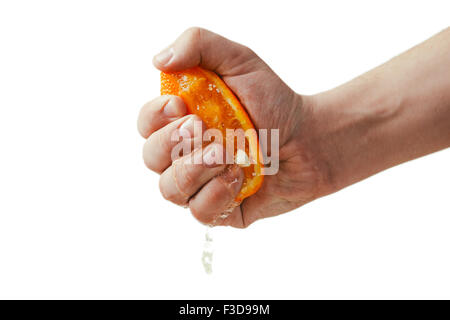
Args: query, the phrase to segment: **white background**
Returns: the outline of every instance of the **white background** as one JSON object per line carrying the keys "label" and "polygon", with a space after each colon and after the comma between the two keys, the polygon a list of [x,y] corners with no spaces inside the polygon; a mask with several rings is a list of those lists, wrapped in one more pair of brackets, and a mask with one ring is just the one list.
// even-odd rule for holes
{"label": "white background", "polygon": [[138,111],[143,104],[159,94],[159,73],[152,67],[151,58],[189,26],[202,26],[251,47],[298,93],[312,94],[332,88],[383,62],[449,26],[449,1],[379,1],[368,3],[361,1],[171,1],[0,1],[0,298],[450,298],[450,205],[449,201],[450,149],[396,167],[339,192],[282,216],[261,221],[244,230],[225,228],[215,230],[214,275],[204,274],[200,261],[205,229],[191,217],[188,211],[165,202],[158,192],[158,176],[145,168],[141,158],[142,139],[135,130]]}

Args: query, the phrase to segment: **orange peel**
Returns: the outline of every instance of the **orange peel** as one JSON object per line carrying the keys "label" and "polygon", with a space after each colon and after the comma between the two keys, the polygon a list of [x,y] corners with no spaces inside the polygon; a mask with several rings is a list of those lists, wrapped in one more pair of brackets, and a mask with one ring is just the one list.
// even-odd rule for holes
{"label": "orange peel", "polygon": [[[196,67],[177,72],[161,72],[161,95],[175,95],[181,97],[185,103],[189,113],[198,115],[205,124],[208,129],[219,129],[223,136],[227,138],[226,129],[242,129],[245,133],[245,150],[237,149],[237,143],[234,149],[234,155],[236,159],[251,159],[251,161],[245,165],[241,165],[244,173],[244,180],[240,191],[234,201],[239,202],[252,195],[261,187],[263,180],[263,168],[261,151],[255,128],[246,111],[238,99],[231,90],[217,74],[199,67]],[[224,145],[227,139],[223,139]]]}

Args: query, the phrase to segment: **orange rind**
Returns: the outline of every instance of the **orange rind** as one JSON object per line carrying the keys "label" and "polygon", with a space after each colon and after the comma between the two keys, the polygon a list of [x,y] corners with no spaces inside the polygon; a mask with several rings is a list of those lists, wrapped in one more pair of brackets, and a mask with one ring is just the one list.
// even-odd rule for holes
{"label": "orange rind", "polygon": [[234,201],[239,202],[252,195],[261,187],[263,180],[262,172],[263,168],[261,152],[255,128],[246,111],[232,91],[217,74],[199,67],[195,67],[179,72],[161,72],[161,95],[175,95],[182,98],[186,105],[189,113],[198,115],[205,124],[208,129],[219,129],[224,138],[223,142],[225,145],[227,134],[226,129],[242,129],[245,133],[245,148],[239,150],[237,142],[234,147],[234,155],[237,163],[242,167],[244,174],[244,180],[240,191]]}

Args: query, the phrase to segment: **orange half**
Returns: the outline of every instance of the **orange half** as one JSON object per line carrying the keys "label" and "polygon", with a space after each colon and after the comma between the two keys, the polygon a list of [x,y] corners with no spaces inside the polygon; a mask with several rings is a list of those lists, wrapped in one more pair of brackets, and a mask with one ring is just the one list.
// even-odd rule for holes
{"label": "orange half", "polygon": [[[220,130],[224,138],[223,140],[224,144],[226,140],[226,129],[241,129],[245,132],[254,132],[254,134],[245,134],[245,154],[251,162],[242,167],[245,176],[242,187],[235,200],[239,202],[255,193],[260,187],[263,181],[262,169],[263,169],[261,152],[255,128],[247,113],[234,94],[217,74],[199,67],[196,67],[179,72],[167,73],[161,72],[161,95],[167,94],[180,96],[186,104],[189,113],[195,114],[201,118],[208,129],[216,129]],[[234,153],[235,151],[235,158],[238,152],[236,143]]]}

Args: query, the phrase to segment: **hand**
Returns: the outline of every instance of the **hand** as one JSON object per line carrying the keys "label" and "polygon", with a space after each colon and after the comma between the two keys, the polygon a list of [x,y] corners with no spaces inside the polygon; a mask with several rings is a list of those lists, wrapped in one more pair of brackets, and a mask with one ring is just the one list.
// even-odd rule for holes
{"label": "hand", "polygon": [[[172,162],[170,153],[175,143],[170,141],[172,133],[181,128],[191,130],[194,120],[199,120],[195,115],[186,115],[186,107],[181,99],[175,96],[161,96],[146,104],[141,110],[138,121],[139,132],[147,141],[144,147],[144,161],[148,168],[160,174],[160,189],[163,196],[168,200],[182,206],[188,206],[193,214],[200,222],[217,224],[243,228],[260,219],[280,214],[289,211],[330,192],[327,164],[319,158],[319,153],[315,150],[313,140],[309,138],[313,116],[312,100],[308,97],[298,95],[292,90],[250,49],[204,29],[192,28],[183,33],[174,43],[154,58],[154,66],[163,71],[178,71],[199,65],[217,73],[233,91],[243,104],[257,129],[280,129],[279,142],[279,170],[276,175],[266,176],[262,186],[258,192],[245,200],[224,219],[217,219],[230,205],[240,189],[243,177],[242,170],[237,166],[190,164],[186,156]],[[213,151],[223,147],[213,143],[205,150],[193,150],[205,158]],[[239,183],[231,184],[236,178]]]}
{"label": "hand", "polygon": [[[450,28],[386,63],[339,87],[313,96],[300,96],[283,83],[263,61],[249,49],[203,29],[194,28],[186,31],[171,46],[155,57],[153,64],[162,71],[178,71],[198,65],[218,73],[244,105],[257,129],[280,129],[279,154],[280,169],[276,175],[266,176],[261,189],[251,197],[245,199],[226,219],[216,220],[231,205],[242,184],[242,172],[238,166],[208,165],[191,165],[186,162],[187,156],[172,162],[170,134],[181,127],[191,128],[193,115],[186,116],[186,107],[180,98],[167,96],[159,97],[144,106],[139,117],[139,131],[147,140],[144,149],[144,161],[151,170],[161,173],[160,188],[165,198],[179,205],[189,206],[194,216],[203,223],[216,223],[238,227],[246,227],[257,220],[289,211],[317,198],[338,190],[400,163],[446,148],[450,146],[450,76]],[[208,151],[217,150],[223,146],[212,144],[204,151],[194,150],[208,162]]]}

